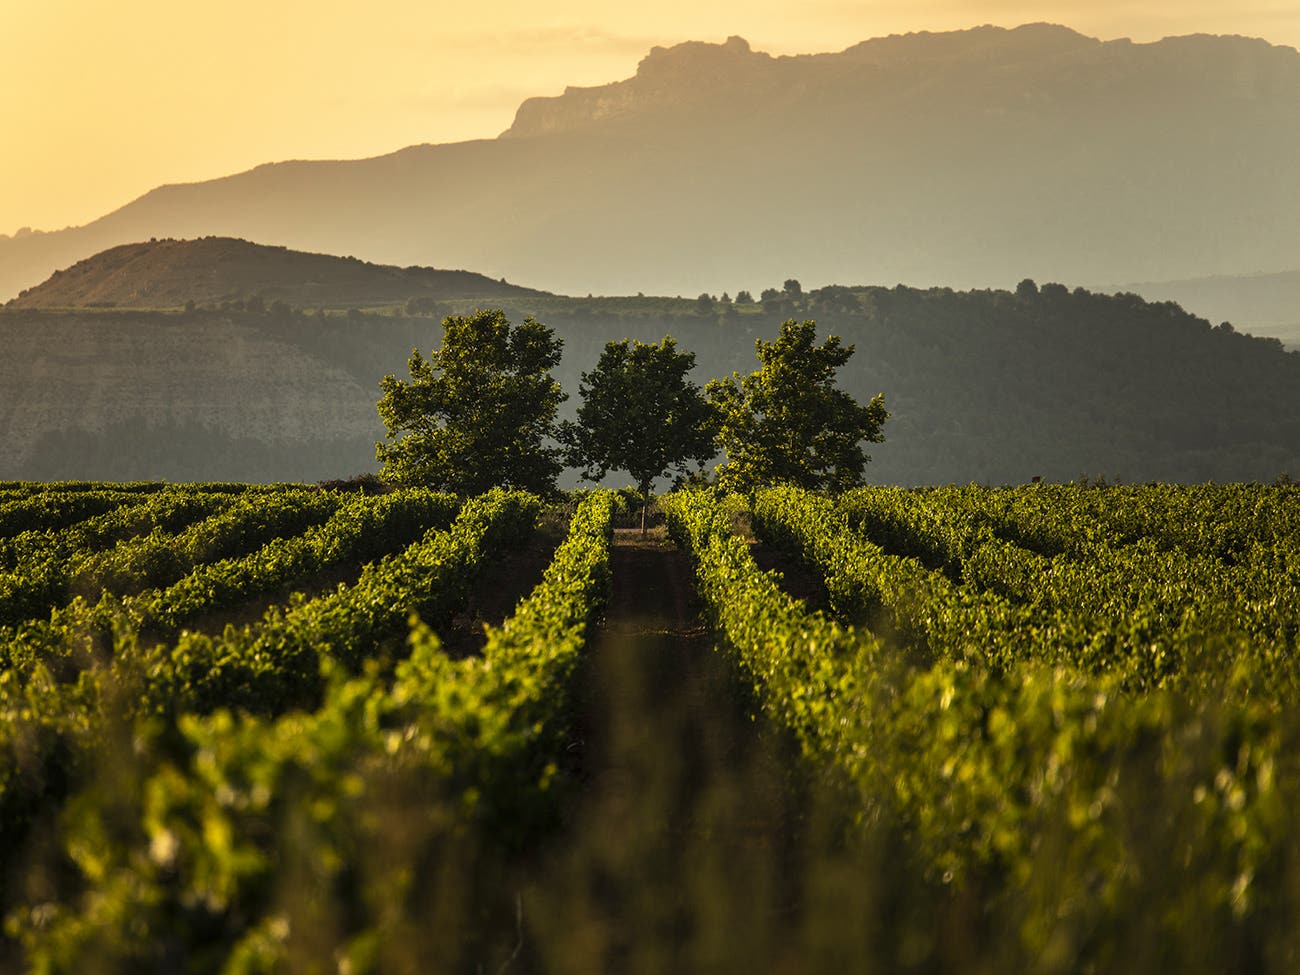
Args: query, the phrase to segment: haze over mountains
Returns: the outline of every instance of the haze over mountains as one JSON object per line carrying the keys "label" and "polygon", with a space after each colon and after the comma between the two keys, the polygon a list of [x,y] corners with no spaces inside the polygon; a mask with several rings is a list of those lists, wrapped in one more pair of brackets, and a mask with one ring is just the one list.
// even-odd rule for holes
{"label": "haze over mountains", "polygon": [[[1097,41],[1058,26],[878,38],[834,54],[771,58],[739,40],[653,49],[633,79],[524,102],[500,139],[412,147],[373,160],[277,163],[216,181],[160,188],[86,227],[0,239],[0,297],[22,294],[0,310],[0,478],[319,480],[375,469],[378,379],[439,342],[441,314],[489,305],[548,323],[566,343],[557,377],[572,395],[609,339],[675,337],[698,357],[698,380],[754,368],[754,339],[773,337],[782,318],[807,317],[859,347],[840,383],[862,400],[882,391],[893,414],[868,476],[887,483],[1005,482],[1097,475],[1190,481],[1300,477],[1300,355],[1240,332],[1300,333],[1300,192],[1300,53],[1242,37],[1185,37],[1145,45]],[[1071,286],[1140,281],[1122,289],[1179,301],[1186,309]],[[710,297],[742,288],[761,297],[755,304]],[[570,299],[554,292],[638,297]]]}
{"label": "haze over mountains", "polygon": [[1252,335],[1277,338],[1290,348],[1300,350],[1300,270],[1270,274],[1218,276],[1175,281],[1137,283],[1103,290],[1121,290],[1133,292],[1155,301],[1173,301],[1214,322],[1230,321],[1244,325]]}
{"label": "haze over mountains", "polygon": [[1024,277],[1073,282],[1169,281],[1300,269],[1300,178],[1300,53],[1246,38],[1193,36],[1146,44],[1091,39],[1059,26],[1032,26],[876,38],[834,54],[771,58],[736,38],[720,45],[691,42],[649,53],[633,79],[524,102],[512,127],[498,139],[412,147],[367,161],[273,163],[226,179],[159,189],[85,227],[0,240],[0,296],[7,297],[106,247],[156,237],[233,236],[390,264],[468,267],[560,292],[693,294],[750,288],[796,276],[807,283],[866,282],[1008,287]]}

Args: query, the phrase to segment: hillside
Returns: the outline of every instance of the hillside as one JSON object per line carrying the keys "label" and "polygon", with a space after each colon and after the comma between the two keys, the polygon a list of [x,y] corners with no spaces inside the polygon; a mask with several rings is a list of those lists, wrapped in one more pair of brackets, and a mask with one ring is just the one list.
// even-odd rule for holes
{"label": "hillside", "polygon": [[158,239],[111,248],[54,273],[47,281],[23,292],[9,304],[15,308],[181,308],[189,302],[202,305],[261,298],[266,305],[278,301],[299,308],[341,308],[402,303],[413,297],[440,300],[471,298],[494,300],[542,294],[467,271],[414,267],[403,268],[375,265],[355,258],[305,253],[228,238],[207,237],[193,240]]}
{"label": "hillside", "polygon": [[[1014,292],[869,287],[821,289],[745,305],[691,299],[523,297],[503,303],[514,321],[530,313],[555,329],[566,345],[557,377],[571,396],[564,411],[576,410],[579,375],[594,365],[606,341],[627,336],[654,341],[669,333],[697,356],[696,381],[756,368],[754,340],[773,337],[785,317],[814,317],[822,334],[838,334],[858,347],[840,382],[862,400],[882,391],[892,415],[867,473],[873,482],[902,484],[1009,483],[1103,477],[1128,481],[1272,480],[1284,473],[1300,478],[1300,355],[1187,314],[1175,305],[1028,283]],[[0,310],[0,478],[319,480],[376,469],[373,444],[384,435],[375,410],[380,376],[403,374],[412,347],[428,351],[441,340],[434,318],[199,310],[172,314],[89,310],[70,312]],[[464,299],[452,305],[467,312],[479,303]]]}
{"label": "hillside", "polygon": [[1292,349],[1300,349],[1300,270],[1281,273],[1234,276],[1216,276],[1187,280],[1137,283],[1124,286],[1124,290],[1134,292],[1152,301],[1173,301],[1214,322],[1229,320],[1252,334],[1275,337]]}
{"label": "hillside", "polygon": [[1022,278],[1095,282],[1156,281],[1280,271],[1300,266],[1300,181],[1282,161],[1300,158],[1300,53],[1243,37],[1185,36],[1148,44],[1093,39],[1059,26],[1041,25],[876,38],[835,53],[773,58],[734,38],[724,44],[689,43],[651,50],[632,79],[523,102],[514,125],[498,139],[416,146],[365,161],[285,161],[209,182],[161,187],[85,227],[0,240],[0,297],[37,284],[53,271],[113,245],[157,237],[233,236],[390,264],[469,267],[560,292],[695,294],[756,287],[795,276],[808,284],[865,280],[965,287],[1009,286]]}

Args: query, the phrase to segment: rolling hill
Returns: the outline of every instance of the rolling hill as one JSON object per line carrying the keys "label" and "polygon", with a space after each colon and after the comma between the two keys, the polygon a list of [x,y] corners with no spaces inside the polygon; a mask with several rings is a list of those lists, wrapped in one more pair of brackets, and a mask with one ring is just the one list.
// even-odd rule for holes
{"label": "rolling hill", "polygon": [[1188,280],[1136,283],[1123,286],[1120,290],[1131,291],[1153,301],[1173,301],[1214,322],[1228,320],[1255,335],[1277,338],[1290,348],[1300,350],[1300,270],[1281,273],[1235,276],[1215,276]]}
{"label": "rolling hill", "polygon": [[194,240],[164,239],[116,246],[56,272],[45,282],[21,293],[10,305],[20,309],[55,308],[181,308],[191,301],[198,306],[258,298],[268,305],[278,301],[299,308],[348,308],[403,303],[412,298],[442,300],[468,298],[495,300],[542,294],[467,271],[373,265],[355,258],[305,253],[228,238],[207,237]]}
{"label": "rolling hill", "polygon": [[1242,37],[1188,36],[1147,44],[1091,39],[1061,26],[1038,25],[876,38],[833,53],[778,58],[753,50],[739,37],[722,44],[689,43],[651,50],[631,79],[523,102],[512,127],[496,139],[412,147],[365,161],[284,161],[204,183],[161,187],[87,226],[0,240],[0,297],[34,286],[53,271],[111,246],[156,237],[233,236],[390,264],[474,267],[561,292],[694,294],[751,287],[796,276],[808,284],[862,280],[979,287],[1021,280],[1156,281],[1283,271],[1300,266],[1300,178],[1300,53]]}
{"label": "rolling hill", "polygon": [[[581,372],[593,367],[606,341],[629,336],[653,342],[669,333],[697,357],[696,381],[756,368],[754,340],[772,338],[785,318],[814,318],[821,334],[838,334],[858,348],[839,381],[860,400],[882,391],[892,415],[867,474],[877,482],[910,484],[1001,483],[1102,476],[1127,480],[1226,481],[1300,475],[1300,354],[1188,314],[1175,304],[1025,281],[1014,291],[862,286],[767,292],[760,302],[643,297],[571,298],[521,290],[491,300],[517,322],[529,314],[554,328],[565,348],[556,376],[571,396],[564,410],[573,415]],[[374,445],[384,434],[375,409],[383,374],[403,375],[410,350],[436,347],[442,332],[434,315],[303,313],[300,307],[243,301],[174,310],[0,308],[0,479],[321,480],[375,469]],[[102,275],[79,275],[84,294],[105,295],[117,276],[108,259],[90,262]],[[170,298],[198,293],[210,274],[194,266],[194,283],[168,278]],[[466,295],[427,310],[469,312],[487,302]],[[284,268],[298,267],[300,256],[280,252],[271,257]],[[402,292],[383,291],[384,304],[403,306]],[[265,294],[292,291],[264,280]],[[365,281],[391,269],[362,269]]]}

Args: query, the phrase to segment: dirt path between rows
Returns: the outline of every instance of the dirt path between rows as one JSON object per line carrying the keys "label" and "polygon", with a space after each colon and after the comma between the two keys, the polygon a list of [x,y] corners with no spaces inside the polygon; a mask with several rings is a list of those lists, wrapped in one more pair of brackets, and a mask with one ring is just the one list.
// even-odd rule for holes
{"label": "dirt path between rows", "polygon": [[690,559],[667,539],[661,527],[644,538],[638,530],[617,531],[611,551],[612,591],[605,620],[591,644],[580,692],[573,769],[579,787],[554,858],[527,898],[531,937],[543,942],[558,931],[565,934],[548,947],[565,960],[566,971],[634,971],[717,970],[717,963],[746,958],[749,945],[737,944],[737,934],[788,916],[793,892],[787,883],[799,820],[804,814],[799,788],[792,788],[788,743],[771,735],[752,716],[755,704],[726,654],[717,651],[697,597]]}
{"label": "dirt path between rows", "polygon": [[[675,758],[675,730],[665,726],[683,723],[692,726],[691,713],[702,708],[715,712],[719,696],[725,703],[734,677],[715,651],[696,595],[690,560],[667,539],[662,528],[643,537],[638,529],[616,530],[610,557],[612,588],[605,620],[592,641],[585,693],[583,738],[588,776],[600,776],[607,786],[630,772],[629,751],[640,751],[659,761]],[[646,739],[650,732],[659,737],[656,747],[647,747]]]}

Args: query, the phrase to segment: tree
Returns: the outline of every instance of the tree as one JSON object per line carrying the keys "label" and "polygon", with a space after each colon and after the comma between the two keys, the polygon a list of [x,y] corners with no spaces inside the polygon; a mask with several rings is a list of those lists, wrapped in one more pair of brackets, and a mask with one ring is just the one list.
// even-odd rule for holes
{"label": "tree", "polygon": [[569,448],[570,464],[584,468],[583,478],[599,481],[609,470],[625,470],[633,477],[643,498],[642,529],[644,533],[650,491],[656,478],[678,471],[684,474],[691,459],[702,465],[714,456],[712,412],[699,387],[686,378],[696,362],[694,354],[677,350],[674,338],[666,336],[658,345],[626,340],[607,343],[595,369],[581,376],[580,392],[583,402],[577,412],[577,421],[564,424],[561,437]]}
{"label": "tree", "polygon": [[791,483],[808,488],[842,490],[862,483],[863,468],[870,458],[862,451],[863,442],[882,442],[881,428],[889,416],[881,394],[863,406],[835,385],[835,371],[854,354],[854,346],[841,346],[839,337],[831,336],[820,346],[814,346],[816,322],[787,320],[783,325],[775,342],[755,341],[761,368],[746,377],[734,372],[730,378],[711,381],[705,389],[718,414],[718,444],[727,454],[727,462],[718,468],[719,485],[728,490],[747,490],[762,484]]}
{"label": "tree", "polygon": [[760,299],[764,312],[771,315],[793,312],[795,307],[784,292],[773,288],[763,289],[760,295]]}
{"label": "tree", "polygon": [[428,296],[414,296],[409,298],[405,306],[405,313],[409,316],[426,316],[442,318],[453,313],[452,307],[448,304],[441,303]]}
{"label": "tree", "polygon": [[414,349],[408,364],[411,376],[409,382],[387,375],[380,383],[383,394],[377,409],[387,428],[387,443],[377,443],[377,457],[384,465],[381,476],[389,482],[426,485],[471,496],[501,484],[537,492],[551,492],[562,465],[560,447],[549,442],[556,431],[556,409],[566,397],[550,372],[559,362],[562,343],[549,328],[529,318],[514,327],[499,309],[445,318],[442,345],[426,360]]}

